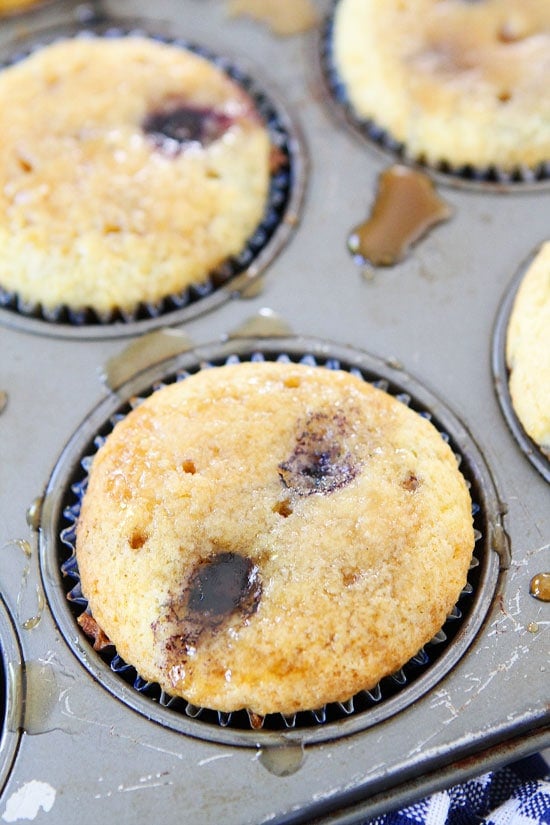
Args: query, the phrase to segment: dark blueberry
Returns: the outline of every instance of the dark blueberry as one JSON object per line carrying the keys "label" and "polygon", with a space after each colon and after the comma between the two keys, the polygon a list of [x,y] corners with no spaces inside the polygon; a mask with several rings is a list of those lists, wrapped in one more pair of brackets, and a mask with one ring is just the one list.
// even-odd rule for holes
{"label": "dark blueberry", "polygon": [[[192,572],[183,593],[172,599],[167,608],[165,615],[169,634],[165,645],[169,660],[172,664],[185,660],[205,632],[212,633],[231,617],[240,617],[242,621],[257,611],[262,593],[262,585],[258,567],[251,559],[234,552],[222,552],[200,561]],[[163,625],[158,621],[153,627],[156,634]]]}
{"label": "dark blueberry", "polygon": [[207,146],[222,136],[232,124],[232,119],[225,114],[206,107],[199,108],[181,104],[172,104],[150,113],[143,122],[142,127],[144,132],[151,136],[156,145],[161,149],[166,148],[172,153],[188,143],[198,143],[203,146]]}
{"label": "dark blueberry", "polygon": [[189,582],[187,600],[187,613],[189,618],[207,626],[214,626],[233,614],[239,613],[244,617],[256,612],[261,594],[261,586],[258,569],[251,559],[232,552],[226,552],[215,555],[200,563],[193,573]]}
{"label": "dark blueberry", "polygon": [[309,495],[313,493],[328,494],[350,483],[360,470],[353,457],[345,448],[343,441],[349,428],[343,415],[339,413],[331,415],[319,412],[311,415],[306,422],[305,427],[296,440],[296,445],[290,457],[279,465],[279,474],[285,486],[300,495]]}

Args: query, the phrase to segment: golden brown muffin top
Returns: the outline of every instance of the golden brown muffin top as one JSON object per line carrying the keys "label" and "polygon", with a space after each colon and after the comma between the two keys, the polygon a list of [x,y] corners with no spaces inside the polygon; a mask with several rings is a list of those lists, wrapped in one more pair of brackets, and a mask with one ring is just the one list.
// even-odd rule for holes
{"label": "golden brown muffin top", "polygon": [[246,708],[260,714],[314,709],[328,702],[344,701],[398,669],[438,632],[464,586],[474,543],[470,498],[453,453],[432,424],[389,395],[343,371],[281,363],[247,363],[208,369],[154,393],[117,425],[95,457],[78,525],[77,554],[83,589],[95,619],[115,645],[119,654],[145,678],[197,705],[225,711]]}

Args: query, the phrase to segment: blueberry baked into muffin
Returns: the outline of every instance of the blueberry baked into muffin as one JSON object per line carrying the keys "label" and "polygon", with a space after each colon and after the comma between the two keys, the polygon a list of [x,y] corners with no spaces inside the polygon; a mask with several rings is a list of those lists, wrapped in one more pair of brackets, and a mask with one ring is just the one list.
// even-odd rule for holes
{"label": "blueberry baked into muffin", "polygon": [[433,165],[445,163],[455,167],[470,166],[480,169],[492,167],[508,171],[525,167],[534,168],[550,160],[550,36],[550,3],[533,0],[407,0],[339,0],[335,10],[332,47],[333,63],[356,117],[370,120],[402,144],[410,157]]}
{"label": "blueberry baked into muffin", "polygon": [[347,372],[291,363],[247,362],[206,369],[154,392],[118,423],[94,457],[77,527],[76,552],[82,589],[94,619],[122,656],[144,678],[197,705],[225,712],[245,708],[257,714],[292,713],[347,699],[397,670],[440,630],[465,584],[474,544],[470,496],[451,449],[431,423],[385,392]]}
{"label": "blueberry baked into muffin", "polygon": [[48,308],[62,305],[77,309],[90,307],[99,312],[134,309],[141,302],[153,303],[190,285],[203,283],[220,263],[239,253],[264,216],[270,176],[270,137],[248,94],[213,63],[187,49],[139,36],[70,38],[45,46],[0,73],[0,287]]}
{"label": "blueberry baked into muffin", "polygon": [[507,331],[506,358],[509,371],[509,388],[514,410],[525,431],[550,459],[550,242],[546,242],[541,247],[523,277],[514,301]]}

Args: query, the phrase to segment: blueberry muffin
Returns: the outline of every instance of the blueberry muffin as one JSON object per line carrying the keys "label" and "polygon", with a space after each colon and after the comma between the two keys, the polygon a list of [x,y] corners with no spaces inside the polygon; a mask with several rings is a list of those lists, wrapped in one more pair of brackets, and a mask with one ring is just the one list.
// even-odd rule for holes
{"label": "blueberry muffin", "polygon": [[25,301],[51,308],[61,306],[107,312],[114,309],[131,310],[141,303],[151,303],[180,292],[190,284],[203,283],[221,262],[240,251],[263,217],[269,185],[270,139],[250,97],[212,62],[188,50],[140,36],[114,37],[77,37],[46,46],[0,73],[0,286],[19,295]]}
{"label": "blueberry muffin", "polygon": [[0,16],[5,15],[12,14],[26,10],[31,7],[40,4],[44,0],[0,0]]}
{"label": "blueberry muffin", "polygon": [[292,364],[254,362],[210,368],[155,392],[118,423],[94,458],[77,528],[76,552],[82,587],[94,619],[115,645],[118,653],[144,677],[194,704],[226,712],[244,708],[258,714],[291,713],[349,699],[359,690],[371,688],[413,656],[441,627],[464,586],[474,544],[470,496],[451,449],[431,423],[388,394],[346,372]]}
{"label": "blueberry muffin", "polygon": [[409,0],[339,0],[335,12],[333,49],[334,63],[353,109],[360,119],[370,119],[404,145],[409,156],[435,164],[445,162],[456,168],[467,164],[479,168],[494,166],[507,171],[523,166],[534,167],[550,159],[550,86],[547,81],[550,71],[550,4],[536,0]]}
{"label": "blueberry muffin", "polygon": [[506,345],[506,358],[509,371],[509,389],[514,409],[525,431],[550,459],[550,242],[546,242],[540,249],[523,278],[514,301],[508,327]]}

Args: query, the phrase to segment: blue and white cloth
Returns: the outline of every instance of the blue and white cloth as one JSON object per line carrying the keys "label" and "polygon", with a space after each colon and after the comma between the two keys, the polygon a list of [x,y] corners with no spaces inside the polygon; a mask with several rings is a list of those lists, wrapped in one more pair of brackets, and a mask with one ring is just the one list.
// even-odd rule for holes
{"label": "blue and white cloth", "polygon": [[365,825],[550,825],[550,770],[543,757],[536,755],[442,791],[398,811],[382,815],[363,824]]}

